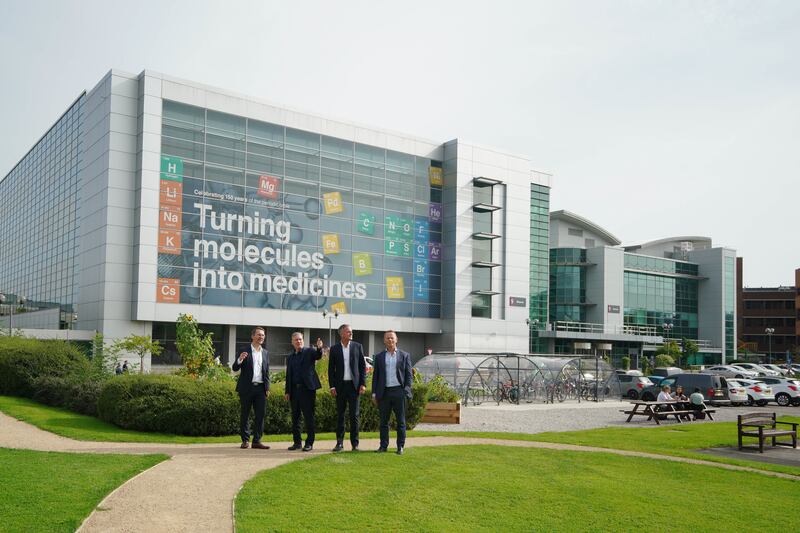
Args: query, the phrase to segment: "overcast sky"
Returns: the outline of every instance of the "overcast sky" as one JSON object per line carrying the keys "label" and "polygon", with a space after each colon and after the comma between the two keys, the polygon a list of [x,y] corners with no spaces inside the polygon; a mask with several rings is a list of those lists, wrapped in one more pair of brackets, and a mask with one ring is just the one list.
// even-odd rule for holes
{"label": "overcast sky", "polygon": [[149,69],[265,99],[278,104],[440,141],[456,138],[529,156],[537,169],[554,174],[551,210],[566,209],[588,218],[628,244],[678,235],[709,236],[715,244],[735,248],[744,259],[745,286],[790,285],[800,262],[800,59],[800,1],[552,1],[548,2],[458,1],[347,2],[139,1],[134,2],[3,0],[0,4],[0,176],[5,175],[83,89],[90,89],[111,67],[135,73]]}

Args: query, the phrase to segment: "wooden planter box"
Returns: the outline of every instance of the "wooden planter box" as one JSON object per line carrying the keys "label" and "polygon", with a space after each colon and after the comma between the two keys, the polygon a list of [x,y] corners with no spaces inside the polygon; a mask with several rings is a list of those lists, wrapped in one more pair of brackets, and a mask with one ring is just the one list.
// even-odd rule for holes
{"label": "wooden planter box", "polygon": [[426,406],[425,412],[421,422],[426,423],[456,424],[460,424],[461,406],[460,402],[450,403],[452,402],[428,402]]}

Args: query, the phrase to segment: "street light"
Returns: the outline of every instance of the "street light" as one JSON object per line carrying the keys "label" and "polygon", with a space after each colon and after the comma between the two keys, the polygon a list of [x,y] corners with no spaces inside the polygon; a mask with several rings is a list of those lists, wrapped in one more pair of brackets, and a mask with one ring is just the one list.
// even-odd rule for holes
{"label": "street light", "polygon": [[72,313],[68,315],[67,316],[68,321],[67,326],[67,341],[69,341],[70,334],[70,330],[74,327],[73,324],[77,321],[78,317],[77,313]]}
{"label": "street light", "polygon": [[338,310],[335,310],[332,315],[327,309],[323,309],[322,315],[324,319],[327,317],[329,321],[329,340],[328,347],[332,346],[332,319],[337,318],[337,320],[339,315]]}
{"label": "street light", "polygon": [[[14,310],[17,305],[23,306],[28,300],[23,296],[17,296],[16,303],[12,302],[10,306],[9,329],[9,336],[12,335],[13,325],[13,318]],[[6,295],[0,292],[0,304],[4,304],[6,301]]]}
{"label": "street light", "polygon": [[767,356],[768,358],[768,364],[772,363],[771,362],[771,340],[773,333],[774,335],[775,329],[773,328],[769,328],[769,327],[765,329],[765,333],[767,334],[768,338],[768,347],[769,345],[768,352]]}

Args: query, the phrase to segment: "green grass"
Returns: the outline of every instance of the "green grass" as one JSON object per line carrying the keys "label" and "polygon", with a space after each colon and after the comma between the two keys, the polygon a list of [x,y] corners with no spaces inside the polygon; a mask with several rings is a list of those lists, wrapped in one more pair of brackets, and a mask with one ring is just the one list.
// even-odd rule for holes
{"label": "green grass", "polygon": [[75,530],[107,494],[133,476],[165,459],[163,455],[119,455],[42,452],[0,448],[0,532],[70,532]]}
{"label": "green grass", "polygon": [[[800,475],[800,468],[745,460],[740,460],[699,453],[696,449],[736,446],[736,422],[701,422],[677,425],[673,424],[656,427],[618,427],[566,432],[555,432],[535,434],[491,432],[456,432],[410,431],[409,437],[452,436],[550,442],[600,447],[612,449],[637,451],[699,459],[760,469]],[[0,411],[50,432],[78,440],[91,441],[198,444],[205,443],[239,443],[238,435],[215,437],[195,437],[124,430],[95,418],[48,406],[23,398],[0,396]],[[291,441],[291,435],[264,435],[264,441]],[[334,440],[336,436],[330,432],[316,435],[317,441]],[[377,432],[361,432],[361,439],[378,437]],[[800,422],[799,417],[781,417],[781,420]]]}
{"label": "green grass", "polygon": [[775,520],[775,509],[795,509],[800,501],[800,482],[703,466],[607,454],[515,448],[482,445],[408,449],[402,458],[391,454],[355,453],[321,456],[264,471],[245,484],[235,501],[237,532],[328,530],[347,531],[638,531],[654,530],[717,531],[741,524],[757,525],[761,531],[785,531],[789,522]]}

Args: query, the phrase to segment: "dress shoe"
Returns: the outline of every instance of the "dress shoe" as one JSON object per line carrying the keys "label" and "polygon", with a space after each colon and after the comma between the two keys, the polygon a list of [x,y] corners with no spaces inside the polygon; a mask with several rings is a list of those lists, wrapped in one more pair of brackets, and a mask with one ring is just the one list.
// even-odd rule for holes
{"label": "dress shoe", "polygon": [[337,443],[335,447],[334,447],[332,451],[335,452],[340,452],[343,450],[343,446],[342,443]]}
{"label": "dress shoe", "polygon": [[270,449],[270,446],[264,444],[260,442],[253,442],[252,447],[252,448],[257,449]]}
{"label": "dress shoe", "polygon": [[358,445],[353,445],[352,447],[352,451],[356,452],[360,450],[359,449]]}
{"label": "dress shoe", "polygon": [[313,450],[313,445],[308,445],[307,443],[302,449],[303,452],[308,452]]}
{"label": "dress shoe", "polygon": [[383,453],[387,452],[387,448],[385,447],[379,447],[376,451],[376,453]]}
{"label": "dress shoe", "polygon": [[288,447],[289,452],[290,451],[294,451],[299,450],[302,448],[302,445],[298,444],[293,444],[292,446]]}
{"label": "dress shoe", "polygon": [[244,440],[241,444],[240,448],[245,449],[249,448],[249,442],[245,441]]}
{"label": "dress shoe", "polygon": [[396,453],[398,455],[403,455],[404,451],[403,447],[398,447]]}

